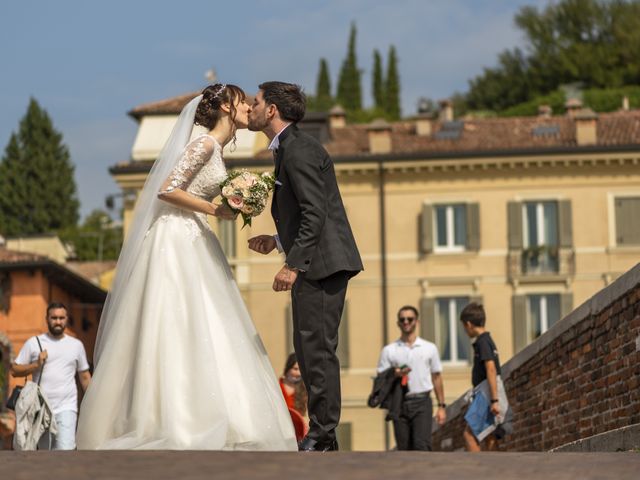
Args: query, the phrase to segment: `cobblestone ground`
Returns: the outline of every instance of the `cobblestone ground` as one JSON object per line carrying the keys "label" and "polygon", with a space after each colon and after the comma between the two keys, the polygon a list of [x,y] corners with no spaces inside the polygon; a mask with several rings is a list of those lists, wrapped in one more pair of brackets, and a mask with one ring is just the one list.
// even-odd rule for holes
{"label": "cobblestone ground", "polygon": [[0,480],[107,479],[228,479],[241,480],[248,479],[359,480],[426,479],[430,480],[447,479],[463,480],[472,479],[526,480],[531,479],[558,480],[611,479],[619,480],[640,479],[640,453],[488,453],[478,454],[456,453],[374,452],[308,453],[200,452],[151,451],[147,452],[6,452],[0,452]]}

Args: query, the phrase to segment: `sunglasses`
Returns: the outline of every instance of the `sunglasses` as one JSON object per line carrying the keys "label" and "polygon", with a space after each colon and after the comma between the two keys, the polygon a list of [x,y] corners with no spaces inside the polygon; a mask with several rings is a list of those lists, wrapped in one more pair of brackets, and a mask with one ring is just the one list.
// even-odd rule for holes
{"label": "sunglasses", "polygon": [[410,323],[416,320],[416,317],[399,317],[398,320],[399,323]]}

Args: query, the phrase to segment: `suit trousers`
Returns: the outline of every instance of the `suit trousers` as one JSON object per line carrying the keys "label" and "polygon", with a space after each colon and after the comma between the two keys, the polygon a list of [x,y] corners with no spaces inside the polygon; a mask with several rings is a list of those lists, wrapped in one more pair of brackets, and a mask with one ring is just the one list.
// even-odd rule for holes
{"label": "suit trousers", "polygon": [[411,450],[432,451],[431,438],[432,418],[433,414],[431,397],[429,395],[417,397],[404,397],[401,413],[398,419],[393,421],[397,450]]}
{"label": "suit trousers", "polygon": [[335,429],[339,423],[341,407],[340,374],[340,364],[336,353],[338,342],[338,331],[344,305],[347,286],[350,275],[345,271],[341,271],[319,280],[308,280],[304,272],[300,273],[292,289],[293,337],[294,347],[304,383],[308,393],[308,410],[310,421],[310,428],[307,436],[321,443],[327,443],[335,440]]}

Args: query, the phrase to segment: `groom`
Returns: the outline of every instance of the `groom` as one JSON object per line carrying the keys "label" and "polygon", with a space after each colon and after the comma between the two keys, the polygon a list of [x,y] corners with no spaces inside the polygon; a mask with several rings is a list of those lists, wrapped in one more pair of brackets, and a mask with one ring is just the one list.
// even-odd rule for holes
{"label": "groom", "polygon": [[329,451],[338,449],[335,431],[339,421],[341,404],[340,385],[340,367],[336,352],[338,341],[338,330],[349,279],[363,269],[360,257],[346,214],[337,184],[333,163],[323,146],[311,136],[299,130],[296,124],[305,116],[305,97],[298,85],[272,81],[261,84],[249,114],[249,130],[264,132],[271,141],[269,148],[274,153],[276,184],[272,202],[272,214],[277,230],[277,236],[261,235],[249,239],[249,248],[265,255],[276,249],[286,254],[286,262],[274,278],[273,288],[276,292],[291,290],[293,317],[294,346],[308,395],[308,408],[310,420],[310,431],[298,446],[300,451]]}

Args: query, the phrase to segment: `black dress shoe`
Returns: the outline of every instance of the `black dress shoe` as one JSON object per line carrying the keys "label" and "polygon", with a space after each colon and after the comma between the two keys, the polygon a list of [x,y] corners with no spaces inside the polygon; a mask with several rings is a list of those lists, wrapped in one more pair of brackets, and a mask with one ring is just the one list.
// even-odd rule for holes
{"label": "black dress shoe", "polygon": [[314,439],[306,437],[298,444],[298,450],[302,452],[311,452],[318,451],[320,452],[337,451],[339,450],[337,441],[333,440],[328,442],[320,442]]}

